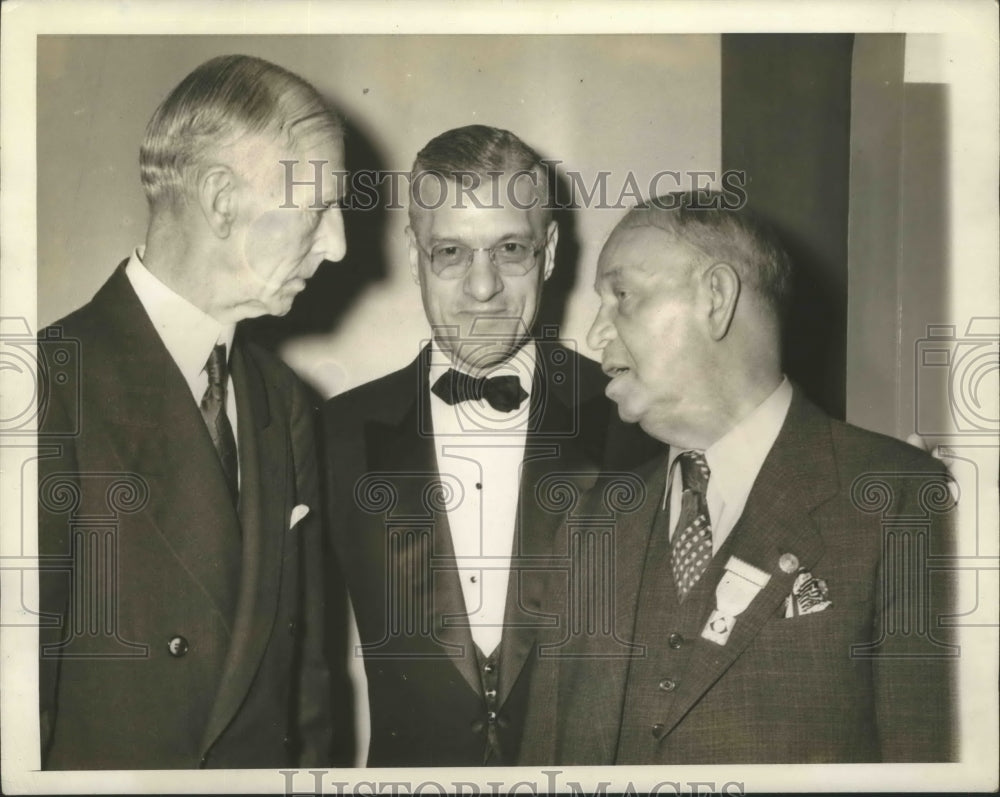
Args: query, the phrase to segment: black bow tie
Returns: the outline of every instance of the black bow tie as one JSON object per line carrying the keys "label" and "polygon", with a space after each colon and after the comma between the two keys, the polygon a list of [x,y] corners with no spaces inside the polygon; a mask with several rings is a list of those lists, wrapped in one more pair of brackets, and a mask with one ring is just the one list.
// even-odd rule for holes
{"label": "black bow tie", "polygon": [[432,391],[450,406],[463,401],[485,399],[494,409],[504,412],[510,412],[518,408],[528,395],[521,386],[518,377],[514,375],[507,375],[492,377],[473,377],[453,369],[449,369],[433,384]]}

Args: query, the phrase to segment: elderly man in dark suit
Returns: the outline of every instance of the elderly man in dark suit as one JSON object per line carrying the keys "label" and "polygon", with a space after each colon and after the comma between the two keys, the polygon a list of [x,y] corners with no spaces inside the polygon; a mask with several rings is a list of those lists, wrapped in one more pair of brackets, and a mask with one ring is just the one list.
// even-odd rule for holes
{"label": "elderly man in dark suit", "polygon": [[[264,314],[283,315],[323,260],[340,261],[346,250],[336,182],[328,173],[343,170],[342,128],[337,116],[309,83],[272,63],[245,56],[223,56],[200,65],[167,96],[148,124],[139,164],[151,214],[146,242],[122,262],[90,302],[41,334],[47,349],[56,341],[72,342],[79,354],[78,376],[49,384],[40,427],[39,525],[42,625],[40,698],[44,769],[249,768],[329,761],[329,683],[323,658],[318,487],[311,406],[301,382],[277,358],[244,339],[236,322]],[[328,179],[315,180],[317,161]]]}
{"label": "elderly man in dark suit", "polygon": [[[643,471],[625,501],[612,502],[616,477],[609,474],[566,519],[557,550],[572,549],[596,522],[613,554],[606,579],[596,581],[593,563],[580,561],[570,578],[553,578],[542,611],[563,621],[540,646],[522,762],[552,764],[671,764],[952,761],[952,670],[957,652],[940,622],[949,612],[951,586],[946,572],[953,504],[945,471],[936,460],[906,444],[830,419],[783,376],[780,358],[780,309],[789,291],[790,265],[783,251],[746,210],[727,210],[716,195],[673,194],[631,210],[611,235],[599,258],[596,286],[602,302],[589,336],[611,380],[607,390],[623,417],[669,445],[669,454]],[[591,605],[611,619],[603,631],[578,613],[573,608]]]}
{"label": "elderly man in dark suit", "polygon": [[621,422],[602,392],[606,381],[597,365],[558,343],[550,329],[533,336],[543,285],[554,269],[558,230],[548,205],[549,180],[538,155],[508,131],[481,125],[447,131],[429,142],[416,157],[411,176],[409,259],[434,336],[409,366],[332,399],[324,409],[325,435],[332,450],[329,488],[334,546],[349,587],[365,659],[371,716],[370,766],[477,766],[513,763],[526,713],[529,655],[537,628],[542,572],[535,568],[549,556],[560,505],[554,485],[567,480],[581,489],[602,469],[615,469],[653,454],[657,444]]}

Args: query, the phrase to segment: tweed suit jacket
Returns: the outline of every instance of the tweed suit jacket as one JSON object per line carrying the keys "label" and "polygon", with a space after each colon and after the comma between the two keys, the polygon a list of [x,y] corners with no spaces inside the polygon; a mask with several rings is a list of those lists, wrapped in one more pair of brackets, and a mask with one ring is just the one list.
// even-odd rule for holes
{"label": "tweed suit jacket", "polygon": [[[604,517],[611,534],[610,596],[599,596],[596,605],[609,604],[614,629],[600,633],[573,633],[565,621],[540,646],[530,696],[533,705],[519,759],[524,764],[677,764],[953,761],[953,671],[957,653],[945,626],[954,595],[947,568],[952,549],[954,504],[943,467],[926,454],[892,439],[830,419],[796,390],[786,421],[755,482],[741,518],[685,601],[678,606],[669,572],[668,544],[656,538],[656,519],[663,496],[667,462],[652,465],[641,474],[644,487],[624,512],[607,509],[607,484],[597,483],[575,517]],[[766,572],[770,579],[738,618],[724,646],[701,637],[701,632],[716,604],[716,588],[732,556]],[[832,605],[822,611],[786,618],[783,605],[801,571],[826,581]],[[550,580],[542,613],[567,618],[567,578]],[[573,538],[573,515],[563,524],[557,549]],[[593,582],[595,564],[582,564],[577,584]]]}
{"label": "tweed suit jacket", "polygon": [[40,334],[40,349],[52,375],[42,402],[39,438],[39,549],[42,556],[40,690],[43,767],[50,769],[249,768],[321,763],[329,758],[329,678],[322,651],[321,530],[312,412],[301,384],[286,366],[236,333],[230,369],[237,402],[240,478],[239,511],[229,497],[219,461],[197,404],[126,277],[123,263],[88,304]]}
{"label": "tweed suit jacket", "polygon": [[428,348],[405,368],[329,400],[324,410],[325,441],[330,452],[328,490],[333,547],[348,585],[365,657],[371,718],[370,766],[476,766],[513,763],[526,711],[529,655],[539,623],[537,615],[543,572],[536,567],[549,556],[553,533],[559,525],[559,484],[589,485],[601,469],[625,467],[663,450],[659,444],[618,420],[615,408],[602,394],[606,380],[596,364],[551,341],[537,341],[537,360],[525,446],[503,634],[496,662],[485,661],[472,640],[442,497],[461,489],[438,471],[428,398]]}

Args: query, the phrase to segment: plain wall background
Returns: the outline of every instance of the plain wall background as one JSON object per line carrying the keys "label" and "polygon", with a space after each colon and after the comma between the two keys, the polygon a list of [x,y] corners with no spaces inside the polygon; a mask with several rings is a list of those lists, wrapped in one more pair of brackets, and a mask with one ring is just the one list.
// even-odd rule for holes
{"label": "plain wall background", "polygon": [[[662,170],[719,172],[721,160],[720,43],[719,35],[545,36],[41,36],[38,40],[37,118],[38,168],[38,326],[50,323],[86,302],[144,235],[148,215],[138,176],[138,149],[147,120],[166,93],[198,64],[221,53],[240,52],[264,57],[306,77],[343,112],[348,129],[348,169],[408,170],[417,151],[432,137],[452,127],[479,122],[511,129],[546,158],[562,160],[562,169],[577,170],[588,187],[606,170],[609,202],[615,203],[631,171],[644,198],[652,175]],[[409,271],[404,238],[405,209],[346,212],[348,255],[341,263],[324,265],[286,318],[257,322],[253,329],[325,397],[407,364],[430,333]],[[592,356],[583,339],[598,305],[591,286],[601,244],[624,210],[591,207],[579,209],[562,219],[557,270],[546,289],[542,320],[561,324],[562,337]]]}

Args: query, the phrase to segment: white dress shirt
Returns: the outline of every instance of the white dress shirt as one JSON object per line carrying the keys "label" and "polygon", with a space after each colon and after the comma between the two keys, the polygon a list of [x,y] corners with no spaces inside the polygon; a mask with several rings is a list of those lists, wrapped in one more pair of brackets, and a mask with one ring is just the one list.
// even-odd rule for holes
{"label": "white dress shirt", "polygon": [[[448,404],[430,391],[431,413],[438,470],[450,499],[445,506],[472,636],[481,651],[489,656],[501,641],[518,502],[520,479],[531,400],[526,398],[518,409],[508,413],[494,409],[485,399]],[[509,360],[492,371],[486,376],[517,375],[524,392],[531,394],[536,355],[534,342],[529,341]],[[429,388],[453,365],[449,355],[433,344],[429,372]]]}
{"label": "white dress shirt", "polygon": [[[756,408],[721,438],[703,452],[710,471],[706,500],[712,532],[713,557],[717,553],[740,517],[757,476],[782,427],[792,400],[792,387],[786,376],[776,389]],[[670,520],[671,538],[675,532],[681,506],[682,480],[676,458],[685,450],[671,446],[667,482],[670,492]]]}
{"label": "white dress shirt", "polygon": [[[235,325],[223,325],[171,289],[151,273],[141,262],[145,247],[137,247],[133,252],[125,269],[125,273],[165,347],[182,374],[195,402],[199,407],[209,384],[208,376],[205,366],[215,345],[221,343],[226,346],[227,358],[231,355]],[[227,375],[226,412],[238,442],[236,403],[232,381]]]}

